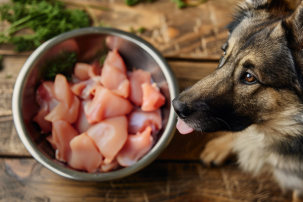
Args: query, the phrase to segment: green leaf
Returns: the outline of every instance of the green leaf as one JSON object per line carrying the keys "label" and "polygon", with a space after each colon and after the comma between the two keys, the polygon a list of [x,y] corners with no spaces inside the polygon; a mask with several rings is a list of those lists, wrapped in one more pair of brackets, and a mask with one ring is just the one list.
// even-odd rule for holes
{"label": "green leaf", "polygon": [[57,74],[61,74],[65,76],[67,80],[71,80],[74,69],[74,67],[77,61],[77,53],[75,52],[65,52],[61,54],[47,60],[41,67],[41,78],[44,78],[45,80],[49,80],[53,81],[55,78]]}
{"label": "green leaf", "polygon": [[173,0],[171,1],[175,2],[178,8],[182,8],[186,7],[186,3],[182,0]]}
{"label": "green leaf", "polygon": [[107,56],[107,54],[106,54],[102,56],[101,55],[100,62],[100,66],[103,66],[105,60]]}
{"label": "green leaf", "polygon": [[127,5],[132,6],[138,3],[140,0],[125,0],[125,2]]}
{"label": "green leaf", "polygon": [[[90,22],[89,15],[85,11],[77,9],[75,10],[65,9],[64,5],[60,2],[55,0],[12,0],[12,3],[5,4],[0,7],[0,16],[2,21],[7,20],[12,24],[0,34],[0,43],[12,43],[16,46],[15,50],[20,51],[31,50],[37,47],[45,41],[55,36],[68,31],[89,26]],[[25,28],[29,28],[33,30],[35,34],[30,37],[22,35],[15,36],[16,32]]]}

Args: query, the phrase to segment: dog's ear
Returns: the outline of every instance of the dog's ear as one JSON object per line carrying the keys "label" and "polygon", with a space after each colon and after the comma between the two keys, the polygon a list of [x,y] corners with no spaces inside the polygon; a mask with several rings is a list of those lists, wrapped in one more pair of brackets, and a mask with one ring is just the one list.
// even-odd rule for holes
{"label": "dog's ear", "polygon": [[301,2],[297,7],[293,13],[284,19],[282,21],[282,25],[285,31],[287,39],[288,46],[292,52],[292,56],[294,60],[295,68],[298,80],[300,85],[299,90],[302,94],[302,98],[303,96],[303,1],[301,0]]}
{"label": "dog's ear", "polygon": [[290,16],[283,20],[283,22],[284,26],[287,31],[287,37],[290,48],[296,50],[302,50],[303,48],[303,1],[301,1],[301,2],[295,10]]}
{"label": "dog's ear", "polygon": [[287,0],[246,0],[239,4],[234,15],[233,22],[230,23],[227,27],[231,33],[239,24],[240,24],[243,19],[248,18],[255,16],[263,17],[264,19],[266,18],[270,18],[270,16],[281,17],[291,11],[291,7]]}
{"label": "dog's ear", "polygon": [[246,0],[242,2],[237,6],[234,16],[233,14],[233,21],[229,24],[227,25],[227,29],[228,29],[230,33],[240,24],[243,19],[253,16],[255,12],[255,10],[266,7],[267,5],[271,3],[272,0]]}
{"label": "dog's ear", "polygon": [[256,9],[265,8],[269,6],[273,0],[246,0],[245,2],[247,3],[249,7]]}

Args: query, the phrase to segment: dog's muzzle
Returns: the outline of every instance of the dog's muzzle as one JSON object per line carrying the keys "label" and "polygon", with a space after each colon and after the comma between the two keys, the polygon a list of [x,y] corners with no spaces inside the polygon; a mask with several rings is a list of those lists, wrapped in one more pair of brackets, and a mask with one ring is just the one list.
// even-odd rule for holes
{"label": "dog's muzzle", "polygon": [[192,114],[192,110],[190,108],[186,103],[182,102],[177,98],[179,97],[177,97],[173,99],[172,103],[175,111],[180,118],[184,119],[188,117]]}

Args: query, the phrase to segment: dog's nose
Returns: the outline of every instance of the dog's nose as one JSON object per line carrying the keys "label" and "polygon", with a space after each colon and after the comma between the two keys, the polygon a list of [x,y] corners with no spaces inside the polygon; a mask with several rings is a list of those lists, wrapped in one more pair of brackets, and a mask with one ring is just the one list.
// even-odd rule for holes
{"label": "dog's nose", "polygon": [[182,102],[177,98],[174,98],[172,102],[174,109],[179,117],[185,119],[183,118],[187,118],[192,112],[190,108],[186,103]]}

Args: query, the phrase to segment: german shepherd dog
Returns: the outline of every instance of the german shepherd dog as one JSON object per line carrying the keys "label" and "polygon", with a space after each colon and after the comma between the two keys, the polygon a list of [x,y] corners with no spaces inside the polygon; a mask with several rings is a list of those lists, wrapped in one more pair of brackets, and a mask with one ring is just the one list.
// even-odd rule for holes
{"label": "german shepherd dog", "polygon": [[177,127],[180,133],[187,134],[194,130],[206,132],[224,134],[224,137],[215,139],[209,142],[201,154],[201,159],[207,165],[222,165],[232,152],[237,155],[239,164],[244,170],[257,174],[264,172],[268,172],[272,174],[283,190],[294,190],[293,201],[303,201],[303,0],[295,10],[291,10],[289,3],[284,0],[246,0],[240,4],[232,23],[227,26],[230,32],[227,42],[222,45],[223,53],[217,69],[211,74],[183,92],[173,100],[173,106],[178,116]]}

